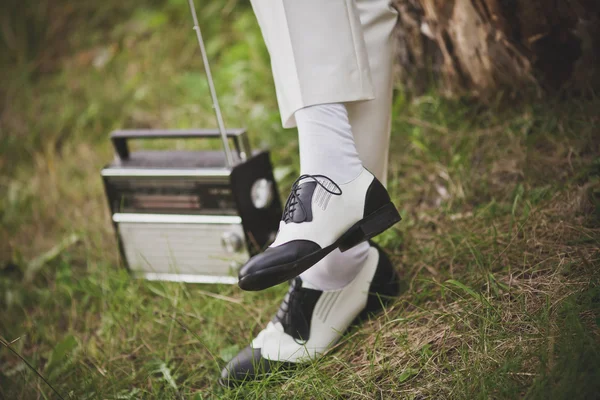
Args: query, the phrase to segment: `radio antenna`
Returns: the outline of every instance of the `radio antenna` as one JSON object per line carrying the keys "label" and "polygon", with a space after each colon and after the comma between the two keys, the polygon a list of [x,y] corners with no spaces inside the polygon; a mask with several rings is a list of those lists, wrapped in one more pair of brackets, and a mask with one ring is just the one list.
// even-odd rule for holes
{"label": "radio antenna", "polygon": [[221,112],[211,71],[203,39],[199,25],[195,7],[193,0],[188,0],[194,23],[194,29],[196,33],[201,52],[202,57],[212,99],[212,103],[215,113],[220,133],[222,138],[224,149],[227,165],[229,168],[233,168],[233,159],[223,119]]}

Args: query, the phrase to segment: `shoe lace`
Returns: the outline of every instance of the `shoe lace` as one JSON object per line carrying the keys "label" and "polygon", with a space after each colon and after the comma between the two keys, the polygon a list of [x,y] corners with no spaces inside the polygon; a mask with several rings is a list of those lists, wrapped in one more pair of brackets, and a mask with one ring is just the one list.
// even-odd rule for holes
{"label": "shoe lace", "polygon": [[292,324],[291,317],[291,311],[297,303],[300,284],[300,282],[298,282],[299,278],[294,278],[296,279],[291,280],[288,292],[285,296],[274,318],[274,321],[279,321],[282,325],[286,331],[290,328]]}
{"label": "shoe lace", "polygon": [[300,278],[297,277],[290,281],[290,286],[288,292],[284,298],[273,320],[275,322],[280,322],[285,332],[293,337],[297,340],[303,340],[301,332],[301,326],[307,323],[305,314],[303,314],[301,305],[304,297],[304,293],[301,289],[302,284]]}
{"label": "shoe lace", "polygon": [[[306,179],[310,179],[314,181],[328,193],[338,196],[342,194],[341,188],[333,180],[326,176],[322,175],[317,175],[303,174],[293,183],[290,194],[286,202],[282,219],[286,223],[292,220],[294,213],[298,206],[306,216],[306,209],[299,196],[300,182]],[[335,191],[325,186],[319,178],[329,182],[333,185],[333,189],[337,189]]]}

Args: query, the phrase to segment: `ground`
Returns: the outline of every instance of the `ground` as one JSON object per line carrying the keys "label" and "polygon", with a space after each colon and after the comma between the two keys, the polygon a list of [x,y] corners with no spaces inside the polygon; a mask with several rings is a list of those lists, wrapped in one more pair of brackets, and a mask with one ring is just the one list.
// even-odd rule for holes
{"label": "ground", "polygon": [[[250,341],[275,312],[286,289],[285,284],[259,293],[246,293],[233,286],[190,285],[133,280],[120,264],[99,173],[112,156],[108,133],[117,127],[214,127],[208,93],[184,2],[174,0],[143,7],[138,3],[107,6],[100,11],[75,7],[63,12],[74,25],[64,46],[39,46],[28,52],[16,52],[0,88],[0,316],[0,399],[61,398],[83,399],[184,398],[553,398],[588,399],[600,393],[600,121],[600,99],[569,96],[503,99],[484,106],[470,99],[443,99],[432,89],[429,95],[409,98],[399,87],[395,94],[389,188],[404,220],[377,239],[389,252],[403,278],[404,292],[384,313],[348,333],[326,357],[292,372],[277,372],[264,381],[232,390],[220,388],[217,381],[222,365]],[[247,6],[211,1],[201,15],[228,126],[248,126],[254,147],[270,146],[283,194],[298,173],[295,132],[281,130],[266,53],[253,17]]]}

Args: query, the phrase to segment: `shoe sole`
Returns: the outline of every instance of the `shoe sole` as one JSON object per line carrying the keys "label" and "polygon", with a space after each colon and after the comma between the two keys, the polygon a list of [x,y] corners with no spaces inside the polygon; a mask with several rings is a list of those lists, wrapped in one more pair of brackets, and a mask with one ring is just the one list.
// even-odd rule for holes
{"label": "shoe sole", "polygon": [[287,281],[299,275],[314,265],[338,247],[343,253],[359,244],[372,238],[385,231],[401,220],[400,214],[392,203],[390,202],[362,219],[349,228],[338,240],[331,245],[301,258],[291,263],[279,265],[247,275],[240,279],[238,284],[241,289],[248,291],[260,291]]}

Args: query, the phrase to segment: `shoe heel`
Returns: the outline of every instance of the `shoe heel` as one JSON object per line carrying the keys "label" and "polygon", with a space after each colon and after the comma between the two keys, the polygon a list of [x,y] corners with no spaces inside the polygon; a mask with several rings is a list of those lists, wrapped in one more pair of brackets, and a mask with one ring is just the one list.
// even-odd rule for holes
{"label": "shoe heel", "polygon": [[364,241],[368,240],[377,235],[383,232],[401,220],[401,218],[395,206],[390,202],[366,217],[347,231],[342,238],[340,242],[339,248],[341,252],[344,252]]}

